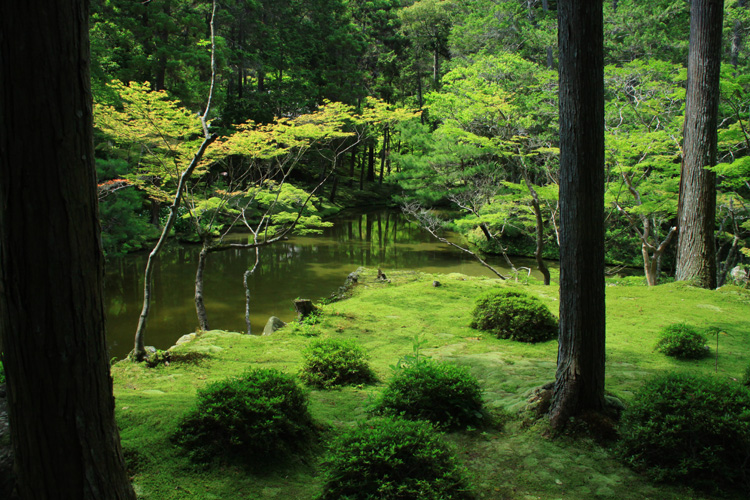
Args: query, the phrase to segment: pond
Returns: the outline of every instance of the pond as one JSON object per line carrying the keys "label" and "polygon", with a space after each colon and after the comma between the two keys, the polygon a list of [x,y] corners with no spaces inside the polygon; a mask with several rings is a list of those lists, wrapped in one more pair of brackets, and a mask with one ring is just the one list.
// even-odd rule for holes
{"label": "pond", "polygon": [[[328,297],[343,285],[348,274],[362,266],[385,270],[408,269],[432,273],[460,273],[472,276],[495,276],[492,272],[481,265],[468,254],[440,242],[396,211],[380,211],[361,214],[339,215],[321,235],[297,236],[261,249],[258,268],[249,279],[252,332],[260,334],[268,318],[273,315],[290,322],[295,316],[292,300],[306,297],[315,301]],[[198,245],[174,245],[163,250],[154,269],[153,297],[145,336],[146,344],[162,349],[170,347],[180,336],[196,331],[197,323],[193,294]],[[142,305],[143,275],[148,253],[142,252],[115,259],[107,265],[105,292],[110,357],[124,358],[133,346],[133,338]],[[254,264],[255,252],[251,250],[231,250],[210,254],[206,263],[204,293],[210,328],[246,332],[243,273]],[[532,274],[541,280],[532,259],[514,259],[514,265],[533,268]],[[501,272],[509,270],[501,258],[492,258],[487,261]],[[231,234],[232,240],[247,242],[247,234]]]}

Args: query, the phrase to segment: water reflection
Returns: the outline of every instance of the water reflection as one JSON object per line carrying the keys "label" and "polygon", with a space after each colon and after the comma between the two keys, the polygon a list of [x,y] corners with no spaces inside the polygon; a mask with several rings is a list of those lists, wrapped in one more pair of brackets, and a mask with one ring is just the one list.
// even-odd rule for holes
{"label": "water reflection", "polygon": [[[286,241],[261,249],[259,265],[249,282],[252,303],[251,320],[253,333],[260,333],[269,315],[275,315],[286,321],[294,319],[292,300],[298,297],[317,300],[328,296],[342,285],[347,275],[359,266],[388,269],[412,269],[432,273],[456,272],[474,276],[495,276],[464,253],[436,241],[414,224],[408,222],[399,212],[381,211],[362,214],[341,216],[321,235],[293,237]],[[199,248],[195,246],[174,245],[163,250],[154,270],[153,299],[146,332],[146,344],[166,349],[181,335],[195,331],[197,324],[193,299],[195,265]],[[108,340],[112,356],[123,357],[132,349],[132,341],[142,302],[143,275],[147,253],[129,255],[108,264],[105,289],[108,318]],[[204,294],[211,328],[245,332],[243,274],[254,263],[255,253],[249,250],[231,250],[210,254],[206,265]],[[230,237],[235,241],[247,241],[248,235],[235,234]],[[504,268],[498,259],[490,259],[491,265]],[[515,264],[533,267],[531,261],[525,260]]]}

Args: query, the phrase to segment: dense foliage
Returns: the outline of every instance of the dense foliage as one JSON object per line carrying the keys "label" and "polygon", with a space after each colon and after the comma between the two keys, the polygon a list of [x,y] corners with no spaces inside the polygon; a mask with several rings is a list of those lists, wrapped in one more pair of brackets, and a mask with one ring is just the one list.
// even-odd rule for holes
{"label": "dense foliage", "polygon": [[231,460],[256,461],[304,450],[314,436],[312,419],[308,410],[306,396],[293,378],[279,371],[268,369],[251,369],[241,376],[213,383],[198,392],[196,406],[183,417],[173,437],[174,441],[188,450],[191,459],[197,462],[209,462],[217,458]]}
{"label": "dense foliage", "polygon": [[706,356],[708,352],[708,339],[706,335],[693,326],[683,323],[669,325],[661,330],[659,334],[659,339],[656,345],[656,350],[666,355],[682,359],[699,359]]}
{"label": "dense foliage", "polygon": [[309,385],[318,388],[328,389],[348,385],[366,384],[375,380],[375,376],[367,361],[367,354],[353,341],[327,338],[313,340],[303,354],[303,365],[300,371],[300,378]]}
{"label": "dense foliage", "polygon": [[319,500],[336,500],[345,498],[353,500],[379,499],[388,500],[432,500],[436,499],[457,500],[474,498],[469,489],[464,470],[460,466],[451,449],[442,441],[441,436],[432,425],[424,421],[410,421],[397,418],[379,418],[363,422],[355,429],[342,436],[332,445],[326,465],[325,485]]}
{"label": "dense foliage", "polygon": [[446,362],[440,362],[425,358],[420,358],[397,368],[376,404],[375,411],[380,414],[400,416],[409,419],[418,419],[427,420],[439,426],[447,428],[465,428],[469,426],[476,427],[486,423],[486,415],[484,411],[482,394],[477,380],[466,367],[462,367]]}
{"label": "dense foliage", "polygon": [[[402,188],[401,200],[451,208],[442,227],[456,230],[475,248],[494,253],[558,256],[557,3],[538,1],[379,0],[371,2],[297,0],[240,2],[233,0],[217,4],[214,101],[209,120],[218,135],[230,135],[249,122],[262,125],[315,112],[328,101],[336,101],[364,114],[368,98],[379,98],[391,108],[418,110],[420,114],[401,113],[342,128],[355,135],[317,145],[297,159],[299,167],[290,180],[301,187],[315,184],[326,163],[333,166],[325,194],[334,203],[347,188],[346,204],[373,199],[365,194],[377,184],[392,182]],[[605,1],[605,87],[607,259],[611,264],[642,265],[650,286],[658,283],[673,267],[689,26],[689,1],[657,0],[646,5],[633,0]],[[188,113],[170,113],[177,124],[204,108],[211,77],[209,29],[212,3],[208,1],[160,0],[141,2],[94,1],[91,28],[95,101],[121,111],[127,101],[111,80],[169,94]],[[719,124],[718,200],[716,226],[720,286],[735,266],[746,265],[750,256],[750,137],[747,126],[750,92],[747,26],[750,18],[745,2],[725,1],[724,32],[726,37]],[[164,136],[175,150],[154,160],[143,153],[165,151],[150,141],[130,142],[100,134],[96,148],[103,165],[115,160],[127,162],[100,172],[101,184],[118,179],[131,180],[129,187],[108,191],[102,212],[106,251],[113,256],[135,249],[153,235],[164,202],[158,192],[168,192],[176,177],[167,171],[181,147],[163,127],[139,127],[152,139]],[[210,188],[193,195],[202,200],[216,198],[217,189],[233,193],[238,166],[259,160],[246,150],[210,159],[194,184]],[[195,151],[195,128],[181,137],[189,154]],[[123,121],[110,107],[97,111]]]}
{"label": "dense foliage", "polygon": [[672,373],[656,377],[645,384],[624,413],[621,426],[621,451],[627,462],[656,480],[680,482],[706,488],[725,491],[731,487],[747,492],[750,487],[750,397],[750,390],[735,383],[687,373],[677,374]]}
{"label": "dense foliage", "polygon": [[471,327],[489,332],[500,338],[526,342],[541,342],[553,339],[557,336],[558,321],[538,298],[516,289],[502,288],[496,288],[483,293],[477,300],[472,315]]}

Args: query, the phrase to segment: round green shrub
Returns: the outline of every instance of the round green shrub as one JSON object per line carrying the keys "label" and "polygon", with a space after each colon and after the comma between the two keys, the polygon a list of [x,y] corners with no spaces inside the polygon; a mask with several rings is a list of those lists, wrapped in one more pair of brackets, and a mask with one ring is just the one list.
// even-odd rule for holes
{"label": "round green shrub", "polygon": [[479,426],[486,421],[481,392],[477,379],[466,368],[447,363],[442,363],[427,359],[420,359],[398,369],[387,385],[375,407],[375,413],[390,415],[399,415],[412,420],[427,420],[442,427],[453,428],[464,428],[468,426]]}
{"label": "round green shrub", "polygon": [[649,380],[635,396],[631,405],[625,410],[621,423],[621,436],[620,449],[625,460],[634,467],[644,471],[656,480],[682,482],[698,487],[716,489],[729,487],[750,488],[750,418],[750,390],[735,383],[726,382],[715,378],[684,373],[679,374],[671,373]]}
{"label": "round green shrub", "polygon": [[694,327],[684,323],[679,323],[670,325],[661,330],[656,346],[656,350],[668,356],[683,359],[699,359],[706,356],[708,352],[707,344],[708,340],[706,335],[700,332]]}
{"label": "round green shrub", "polygon": [[466,500],[474,498],[468,486],[464,471],[459,465],[450,448],[441,440],[440,435],[430,423],[423,421],[411,421],[395,418],[377,418],[360,424],[357,428],[342,436],[333,444],[326,465],[325,486],[318,500],[363,500],[368,499],[391,500]]}
{"label": "round green shrub", "polygon": [[196,406],[183,417],[173,438],[179,444],[188,449],[191,459],[197,462],[207,462],[216,457],[234,457],[250,461],[259,458],[284,455],[290,452],[301,451],[313,436],[313,422],[307,407],[307,399],[301,388],[292,377],[276,370],[268,369],[253,369],[237,378],[232,378],[210,384],[198,392]]}
{"label": "round green shrub", "polygon": [[484,293],[478,298],[472,316],[470,327],[491,332],[499,338],[508,339],[525,342],[542,342],[556,338],[558,333],[558,321],[544,304],[538,298],[518,290],[503,288],[495,288]]}
{"label": "round green shrub", "polygon": [[304,382],[313,387],[327,389],[342,386],[369,383],[375,380],[374,374],[367,362],[367,355],[355,342],[348,340],[324,339],[313,340],[303,354],[303,365],[300,372],[300,377]]}

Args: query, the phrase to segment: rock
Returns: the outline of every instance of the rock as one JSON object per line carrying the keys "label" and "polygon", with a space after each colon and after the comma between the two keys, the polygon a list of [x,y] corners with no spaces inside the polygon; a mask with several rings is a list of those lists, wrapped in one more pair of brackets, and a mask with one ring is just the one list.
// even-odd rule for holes
{"label": "rock", "polygon": [[279,318],[275,316],[271,316],[268,320],[263,330],[263,336],[270,335],[277,330],[287,325]]}
{"label": "rock", "polygon": [[176,346],[190,342],[194,339],[196,338],[196,333],[192,333],[181,336],[176,342],[175,345]]}
{"label": "rock", "polygon": [[745,285],[748,281],[748,272],[739,265],[730,270],[730,275],[735,283],[739,285]]}
{"label": "rock", "polygon": [[295,309],[298,315],[298,320],[302,320],[311,314],[317,309],[312,303],[311,299],[294,299],[294,305]]}
{"label": "rock", "polygon": [[435,287],[440,287],[441,285],[442,284],[438,281],[436,280],[432,282],[432,286]]}

